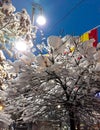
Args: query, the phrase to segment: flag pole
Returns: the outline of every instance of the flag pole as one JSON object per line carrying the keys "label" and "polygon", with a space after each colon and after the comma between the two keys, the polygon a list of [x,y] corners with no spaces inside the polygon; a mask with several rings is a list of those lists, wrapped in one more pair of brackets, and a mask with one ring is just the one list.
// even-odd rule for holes
{"label": "flag pole", "polygon": [[100,27],[100,25],[98,25],[93,28],[87,31],[80,35],[80,36],[91,31],[92,30]]}
{"label": "flag pole", "polygon": [[86,33],[92,30],[100,27],[100,25],[98,25],[93,28],[85,32]]}

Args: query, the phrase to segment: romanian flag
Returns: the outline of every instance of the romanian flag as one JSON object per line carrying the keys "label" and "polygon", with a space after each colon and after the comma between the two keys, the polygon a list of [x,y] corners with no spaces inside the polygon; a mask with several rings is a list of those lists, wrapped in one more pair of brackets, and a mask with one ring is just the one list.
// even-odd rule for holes
{"label": "romanian flag", "polygon": [[83,42],[85,42],[91,39],[92,39],[96,40],[93,42],[93,47],[96,47],[98,43],[98,31],[96,27],[95,29],[93,29],[85,33],[80,37],[80,41]]}

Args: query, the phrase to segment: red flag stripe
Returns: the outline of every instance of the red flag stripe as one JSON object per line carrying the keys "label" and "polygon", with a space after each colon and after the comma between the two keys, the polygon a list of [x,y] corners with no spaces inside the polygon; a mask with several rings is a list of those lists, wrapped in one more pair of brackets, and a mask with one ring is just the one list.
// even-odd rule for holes
{"label": "red flag stripe", "polygon": [[92,38],[96,41],[93,42],[93,47],[96,47],[98,43],[98,32],[97,28],[92,30],[91,30],[89,34],[89,39],[93,39]]}

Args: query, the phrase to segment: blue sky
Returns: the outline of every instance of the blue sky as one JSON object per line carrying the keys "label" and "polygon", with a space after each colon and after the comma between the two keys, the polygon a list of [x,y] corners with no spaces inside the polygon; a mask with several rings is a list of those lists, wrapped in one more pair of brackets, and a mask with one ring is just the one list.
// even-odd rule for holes
{"label": "blue sky", "polygon": [[[44,15],[46,16],[47,20],[47,21],[46,25],[41,28],[44,30],[45,35],[49,36],[50,35],[60,35],[60,34],[64,35],[68,34],[75,35],[80,35],[85,32],[91,29],[100,24],[100,0],[64,0],[12,0],[13,5],[16,7],[17,11],[21,11],[22,8],[26,8],[26,9],[31,17],[32,15],[32,2],[34,2],[38,3],[43,7],[44,11]],[[80,3],[78,2],[82,2],[78,5],[77,4]],[[63,16],[68,15],[65,17]],[[77,6],[75,8],[76,4]]]}

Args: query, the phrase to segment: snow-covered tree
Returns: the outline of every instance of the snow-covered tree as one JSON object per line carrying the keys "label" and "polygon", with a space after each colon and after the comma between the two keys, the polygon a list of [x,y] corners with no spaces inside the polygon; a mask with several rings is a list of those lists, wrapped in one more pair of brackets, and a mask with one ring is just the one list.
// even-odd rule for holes
{"label": "snow-covered tree", "polygon": [[[57,120],[70,123],[71,130],[75,130],[76,125],[78,126],[79,122],[88,124],[98,121],[97,115],[100,114],[100,100],[95,96],[96,92],[100,90],[100,72],[100,65],[99,58],[100,56],[99,43],[96,49],[92,45],[95,39],[91,39],[85,42],[81,42],[79,37],[67,35],[63,38],[56,36],[52,36],[48,37],[46,46],[43,42],[39,45],[33,44],[33,41],[36,35],[37,28],[32,26],[29,16],[24,8],[20,13],[14,13],[15,9],[10,1],[3,1],[1,5],[0,12],[0,42],[1,42],[0,46],[2,50],[14,58],[14,62],[8,59],[0,60],[0,69],[1,73],[0,78],[0,83],[3,79],[3,83],[0,86],[2,95],[1,99],[4,104],[4,108],[3,112],[7,114],[8,120],[10,115],[12,120],[26,122],[40,120]],[[25,51],[17,51],[15,47],[16,40],[25,41],[28,49]],[[34,48],[38,49],[40,55],[36,56],[34,55]],[[1,50],[0,59],[2,59],[3,55]],[[46,50],[47,54],[43,54],[43,50]],[[5,75],[3,74],[5,71]]]}
{"label": "snow-covered tree", "polygon": [[[48,39],[48,55],[42,55],[36,56],[29,66],[24,64],[27,63],[20,60],[10,63],[12,66],[12,71],[17,70],[17,77],[12,78],[12,80],[8,81],[9,85],[7,89],[8,93],[8,98],[6,102],[7,105],[5,109],[9,114],[13,114],[14,120],[22,120],[25,122],[30,121],[34,121],[40,119],[57,120],[66,121],[70,121],[71,129],[75,130],[75,125],[79,122],[84,122],[90,124],[97,120],[96,114],[99,114],[100,104],[99,106],[100,101],[95,97],[95,93],[100,89],[99,86],[100,81],[99,76],[100,78],[99,71],[99,65],[97,69],[98,62],[95,55],[99,55],[99,51],[92,47],[93,39],[84,43],[80,43],[78,37],[66,36],[65,40],[55,36],[50,36]],[[59,104],[62,108],[57,109]],[[30,55],[29,58],[30,61]]]}

